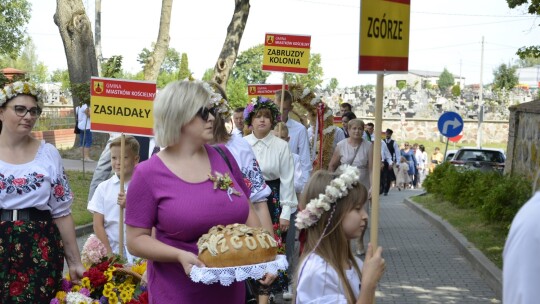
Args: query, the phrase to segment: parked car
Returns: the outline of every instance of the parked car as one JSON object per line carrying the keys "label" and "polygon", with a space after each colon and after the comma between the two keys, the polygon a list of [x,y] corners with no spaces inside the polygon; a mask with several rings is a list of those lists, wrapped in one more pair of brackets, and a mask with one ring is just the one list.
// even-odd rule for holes
{"label": "parked car", "polygon": [[506,157],[503,150],[499,149],[485,148],[463,148],[458,150],[454,156],[449,162],[455,166],[466,169],[486,171],[496,171],[502,174],[504,170]]}
{"label": "parked car", "polygon": [[446,154],[444,161],[449,161],[453,159],[451,158],[453,158],[455,154],[458,150],[448,150],[447,149]]}

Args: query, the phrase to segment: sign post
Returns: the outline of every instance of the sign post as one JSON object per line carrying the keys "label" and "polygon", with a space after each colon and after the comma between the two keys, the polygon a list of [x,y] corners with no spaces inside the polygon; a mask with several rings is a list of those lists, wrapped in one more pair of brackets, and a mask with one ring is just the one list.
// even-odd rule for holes
{"label": "sign post", "polygon": [[370,240],[374,248],[378,247],[379,199],[381,156],[382,109],[384,78],[384,73],[404,73],[408,71],[409,30],[410,18],[410,0],[362,0],[360,10],[360,36],[358,73],[377,73],[375,112],[375,137],[373,151],[373,165],[371,189],[372,202],[371,211],[371,221]]}
{"label": "sign post", "polygon": [[[120,181],[120,193],[125,194],[124,183],[124,165],[125,133],[146,136],[153,136],[153,127],[152,102],[155,97],[156,91],[156,83],[93,77],[91,79],[91,98],[90,109],[92,118],[91,123],[91,130],[97,132],[121,132]],[[120,210],[119,217],[119,256],[124,257],[124,208],[119,206]]]}
{"label": "sign post", "polygon": [[451,138],[457,138],[458,141],[461,138],[460,133],[462,132],[464,124],[462,117],[458,113],[454,112],[445,112],[439,119],[437,124],[439,132],[444,136],[447,137],[445,150],[444,155],[446,156],[449,140]]}

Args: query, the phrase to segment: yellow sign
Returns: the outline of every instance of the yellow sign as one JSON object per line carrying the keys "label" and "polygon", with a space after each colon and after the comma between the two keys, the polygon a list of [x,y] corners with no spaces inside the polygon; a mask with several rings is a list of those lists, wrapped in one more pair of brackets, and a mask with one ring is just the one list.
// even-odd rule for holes
{"label": "yellow sign", "polygon": [[361,0],[359,62],[359,73],[366,72],[408,72],[409,40],[410,16],[410,0]]}
{"label": "yellow sign", "polygon": [[307,74],[309,65],[311,36],[288,35],[282,34],[266,34],[264,48],[262,70],[267,71],[287,72],[294,73]]}
{"label": "yellow sign", "polygon": [[92,77],[92,86],[90,111],[91,111],[91,131],[114,132],[120,132],[128,134],[151,136],[153,135],[153,102],[156,92],[156,84],[148,82],[115,79],[99,78]]}

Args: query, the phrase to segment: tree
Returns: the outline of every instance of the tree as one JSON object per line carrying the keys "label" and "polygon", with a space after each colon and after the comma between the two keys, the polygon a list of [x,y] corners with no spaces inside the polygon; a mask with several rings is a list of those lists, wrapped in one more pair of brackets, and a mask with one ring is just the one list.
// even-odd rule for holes
{"label": "tree", "polygon": [[519,82],[519,78],[517,74],[517,66],[508,66],[505,64],[501,64],[493,73],[494,78],[493,85],[494,89],[503,89],[510,90],[516,86]]}
{"label": "tree", "polygon": [[60,82],[62,90],[68,90],[70,87],[69,77],[69,73],[68,70],[56,69],[51,73],[51,77],[50,78],[51,82]]}
{"label": "tree", "polygon": [[324,74],[323,69],[321,65],[321,58],[320,54],[316,53],[311,53],[310,58],[308,69],[308,74],[287,74],[292,80],[293,83],[298,83],[312,90],[319,89],[323,81]]}
{"label": "tree", "polygon": [[453,96],[456,97],[460,96],[461,94],[461,89],[459,84],[457,84],[453,86],[451,91]]}
{"label": "tree", "polygon": [[247,87],[247,83],[242,79],[238,79],[232,78],[228,80],[226,91],[228,100],[231,108],[244,107],[246,106],[248,102]]}
{"label": "tree", "polygon": [[331,91],[329,92],[333,92],[338,86],[338,80],[335,78],[331,78],[326,88],[326,90]]}
{"label": "tree", "polygon": [[102,75],[102,71],[101,71],[103,56],[102,57],[101,35],[101,0],[95,0],[95,46],[96,56],[98,63],[98,75]]}
{"label": "tree", "polygon": [[455,81],[453,76],[445,67],[443,71],[440,75],[437,84],[441,92],[442,93],[446,93],[450,87],[451,88],[454,85]]}
{"label": "tree", "polygon": [[144,72],[144,80],[151,80],[155,81],[158,77],[159,71],[169,48],[169,43],[170,39],[169,34],[171,15],[173,0],[162,0],[162,4],[159,29],[157,41],[153,50],[151,54],[146,62],[143,70]]}
{"label": "tree", "polygon": [[178,79],[181,80],[188,78],[192,73],[191,72],[189,69],[189,65],[188,58],[186,53],[182,53],[180,61],[180,65],[178,75]]}
{"label": "tree", "polygon": [[[540,1],[536,0],[530,0],[530,5],[528,0],[506,0],[508,4],[509,8],[515,8],[522,5],[527,4],[529,5],[527,9],[528,13],[532,15],[540,15]],[[540,58],[540,45],[534,46],[524,46],[518,49],[516,53],[522,60],[527,57]]]}
{"label": "tree", "polygon": [[26,72],[26,78],[33,82],[39,83],[46,82],[48,77],[47,66],[43,62],[39,61],[38,57],[36,53],[36,48],[32,40],[28,37],[20,55],[15,58],[8,56],[0,56],[0,66],[11,67],[22,70]]}
{"label": "tree", "polygon": [[[58,27],[64,46],[71,85],[72,89],[76,87],[78,88],[85,84],[89,85],[91,76],[98,76],[97,63],[90,21],[86,15],[82,0],[57,0],[57,6],[54,21]],[[82,102],[89,102],[89,100],[81,100],[80,97],[85,95],[79,94],[73,94],[74,100],[74,109]]]}
{"label": "tree", "polygon": [[205,71],[201,80],[206,81],[211,81],[212,77],[213,77],[214,71],[214,70],[210,68],[206,70]]}
{"label": "tree", "polygon": [[226,87],[229,76],[237,57],[239,47],[247,21],[249,14],[250,7],[249,0],[235,0],[235,9],[230,23],[227,29],[227,34],[220,54],[214,68],[214,74],[211,80],[224,87]]}
{"label": "tree", "polygon": [[123,74],[122,67],[123,56],[119,55],[112,55],[107,61],[102,64],[101,65],[102,77],[113,78],[122,78]]}
{"label": "tree", "polygon": [[2,0],[2,4],[0,6],[0,55],[7,55],[13,58],[17,56],[26,42],[26,32],[25,25],[29,22],[31,14],[31,5],[28,0]]}
{"label": "tree", "polygon": [[[168,49],[161,65],[157,79],[155,79],[158,88],[162,88],[170,82],[178,79],[179,70],[180,62],[180,55],[178,51],[173,48],[168,48]],[[138,60],[143,66],[143,70],[146,65],[152,57],[152,53],[148,48],[144,48],[138,56]],[[145,77],[143,72],[143,79],[147,79]],[[153,48],[155,48],[154,44],[152,44]]]}
{"label": "tree", "polygon": [[250,48],[240,53],[235,63],[231,72],[233,77],[237,79],[241,78],[248,84],[264,84],[271,73],[262,71],[262,64],[264,47],[263,43],[258,45]]}
{"label": "tree", "polygon": [[532,57],[524,57],[524,58],[519,59],[517,63],[518,67],[523,68],[531,67],[535,66],[540,65],[540,57],[536,58]]}

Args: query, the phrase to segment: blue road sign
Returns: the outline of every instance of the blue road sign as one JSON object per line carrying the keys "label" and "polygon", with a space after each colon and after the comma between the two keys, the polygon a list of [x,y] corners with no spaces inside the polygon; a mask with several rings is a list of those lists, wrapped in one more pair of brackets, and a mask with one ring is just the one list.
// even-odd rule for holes
{"label": "blue road sign", "polygon": [[463,129],[464,123],[462,117],[458,113],[454,112],[446,112],[438,119],[438,129],[443,136],[448,137],[454,137],[460,134]]}

